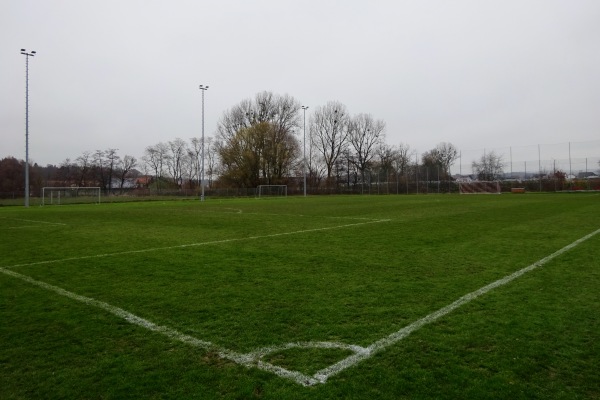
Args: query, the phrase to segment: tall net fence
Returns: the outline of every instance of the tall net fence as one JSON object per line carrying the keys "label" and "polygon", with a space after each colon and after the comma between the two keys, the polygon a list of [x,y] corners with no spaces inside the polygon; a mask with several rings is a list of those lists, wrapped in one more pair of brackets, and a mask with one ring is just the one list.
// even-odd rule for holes
{"label": "tall net fence", "polygon": [[541,144],[535,145],[477,149],[461,149],[458,158],[451,169],[453,175],[467,176],[476,174],[473,169],[473,162],[477,162],[486,154],[493,153],[501,157],[503,168],[503,177],[509,179],[518,179],[525,180],[540,176],[548,176],[560,171],[569,179],[581,179],[594,175],[600,175],[600,140],[585,142],[566,142],[554,144]]}

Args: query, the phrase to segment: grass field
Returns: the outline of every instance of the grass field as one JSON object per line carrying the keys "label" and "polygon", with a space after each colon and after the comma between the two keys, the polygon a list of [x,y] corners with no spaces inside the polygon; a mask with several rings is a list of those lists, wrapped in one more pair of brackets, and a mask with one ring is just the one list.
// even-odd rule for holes
{"label": "grass field", "polygon": [[600,196],[596,194],[531,194],[476,196],[342,196],[297,198],[151,202],[141,203],[0,208],[0,399],[61,398],[395,399],[402,398],[550,398],[577,399],[600,398]]}

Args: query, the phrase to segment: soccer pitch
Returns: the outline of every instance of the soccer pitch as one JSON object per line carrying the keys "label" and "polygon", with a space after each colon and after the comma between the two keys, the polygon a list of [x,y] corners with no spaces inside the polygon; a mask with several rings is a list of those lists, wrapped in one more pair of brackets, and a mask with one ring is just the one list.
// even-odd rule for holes
{"label": "soccer pitch", "polygon": [[458,398],[599,398],[600,386],[597,366],[600,362],[600,195],[592,194],[445,196],[347,196],[157,202],[0,209],[0,398]]}

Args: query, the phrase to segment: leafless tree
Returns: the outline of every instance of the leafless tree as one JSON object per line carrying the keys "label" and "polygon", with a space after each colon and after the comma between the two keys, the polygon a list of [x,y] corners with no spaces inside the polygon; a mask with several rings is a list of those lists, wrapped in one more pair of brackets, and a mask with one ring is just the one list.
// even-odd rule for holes
{"label": "leafless tree", "polygon": [[164,172],[164,166],[167,153],[168,149],[167,145],[163,143],[158,143],[157,145],[151,146],[146,147],[144,154],[142,158],[145,164],[153,171],[156,184],[157,191],[161,192],[160,191],[161,187],[161,183]]}
{"label": "leafless tree", "polygon": [[394,162],[396,159],[396,150],[394,147],[383,142],[381,142],[376,149],[376,153],[380,169],[387,175],[394,170]]}
{"label": "leafless tree", "polygon": [[374,120],[370,114],[359,114],[349,120],[348,131],[348,138],[349,144],[352,149],[354,154],[353,161],[360,172],[362,181],[364,182],[364,172],[375,155],[377,148],[383,143],[385,127],[385,122],[381,120]]}
{"label": "leafless tree", "polygon": [[122,194],[125,181],[130,173],[137,165],[137,159],[134,157],[129,155],[125,155],[119,163],[118,169],[119,173],[120,183],[120,190]]}
{"label": "leafless tree", "polygon": [[168,142],[168,151],[165,158],[168,171],[172,178],[174,183],[179,187],[181,187],[184,167],[184,158],[187,153],[187,146],[184,140],[180,138],[176,138],[175,140]]}
{"label": "leafless tree", "polygon": [[76,163],[78,167],[78,186],[84,186],[89,185],[89,181],[92,164],[92,155],[90,151],[86,151],[76,159]]}
{"label": "leafless tree", "polygon": [[446,142],[440,142],[436,147],[436,148],[441,166],[446,177],[450,177],[450,168],[458,156],[458,151],[456,147],[452,143]]}
{"label": "leafless tree", "polygon": [[308,138],[309,138],[309,142],[307,146],[307,186],[319,187],[323,179],[325,178],[327,169],[322,154],[318,150],[317,142],[315,139],[315,133],[309,129]]}
{"label": "leafless tree", "polygon": [[276,135],[282,135],[292,133],[296,133],[300,126],[300,103],[292,97],[288,95],[276,95],[270,92],[265,91],[257,94],[254,99],[248,99],[244,100],[230,110],[224,113],[217,127],[217,135],[220,142],[225,144],[234,138],[238,131],[258,123],[267,122],[271,124],[275,129]]}
{"label": "leafless tree", "polygon": [[201,168],[202,146],[202,138],[195,137],[190,139],[190,141],[188,149],[190,161],[189,163],[191,168],[190,173],[190,181],[194,177],[200,179],[201,173]]}
{"label": "leafless tree", "polygon": [[348,144],[348,128],[349,118],[345,106],[339,102],[335,101],[330,101],[327,105],[316,108],[310,118],[310,132],[312,141],[316,151],[322,156],[326,168],[328,181],[331,181],[333,168],[340,156],[343,155]]}
{"label": "leafless tree", "polygon": [[504,164],[502,156],[497,154],[493,151],[483,154],[479,161],[473,161],[472,164],[473,173],[476,175],[479,180],[484,181],[493,181],[498,179],[502,176],[503,172]]}
{"label": "leafless tree", "polygon": [[218,159],[218,155],[216,151],[216,147],[214,141],[212,137],[207,137],[205,145],[205,158],[206,156],[205,165],[206,174],[208,181],[208,186],[210,187],[212,183],[215,174],[217,170]]}
{"label": "leafless tree", "polygon": [[458,151],[455,146],[450,143],[443,142],[438,144],[435,148],[422,154],[422,162],[425,167],[436,167],[441,169],[446,178],[450,176],[450,168],[458,156]]}
{"label": "leafless tree", "polygon": [[112,190],[112,186],[114,173],[117,165],[120,159],[117,153],[118,149],[110,148],[104,152],[106,161],[106,168],[107,174],[108,188],[109,194]]}
{"label": "leafless tree", "polygon": [[395,149],[395,157],[394,162],[396,170],[399,175],[404,175],[408,172],[408,168],[410,164],[411,160],[411,150],[409,144],[400,143]]}
{"label": "leafless tree", "polygon": [[[205,160],[204,161],[205,177],[208,181],[208,186],[210,186],[217,167],[217,156],[213,138],[209,136],[205,138],[204,153]],[[202,155],[202,138],[191,138],[189,146],[190,155],[190,162],[193,162],[193,172],[190,176],[200,179],[202,165],[201,161]]]}
{"label": "leafless tree", "polygon": [[96,150],[93,155],[93,166],[95,178],[102,188],[102,190],[106,190],[108,186],[107,177],[105,166],[106,166],[105,152],[101,150]]}

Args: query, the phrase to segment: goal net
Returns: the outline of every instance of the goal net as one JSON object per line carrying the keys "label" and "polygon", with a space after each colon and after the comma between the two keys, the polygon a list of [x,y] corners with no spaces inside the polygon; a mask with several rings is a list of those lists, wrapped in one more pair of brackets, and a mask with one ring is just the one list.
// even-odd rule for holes
{"label": "goal net", "polygon": [[459,182],[459,190],[461,194],[500,194],[501,192],[500,181],[475,181],[473,182]]}
{"label": "goal net", "polygon": [[259,185],[257,189],[258,196],[259,198],[264,197],[287,197],[287,185]]}
{"label": "goal net", "polygon": [[100,203],[101,199],[101,187],[42,187],[42,205],[56,205],[82,203]]}

